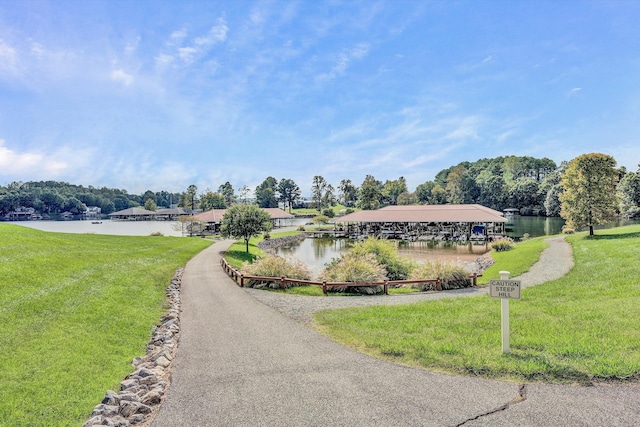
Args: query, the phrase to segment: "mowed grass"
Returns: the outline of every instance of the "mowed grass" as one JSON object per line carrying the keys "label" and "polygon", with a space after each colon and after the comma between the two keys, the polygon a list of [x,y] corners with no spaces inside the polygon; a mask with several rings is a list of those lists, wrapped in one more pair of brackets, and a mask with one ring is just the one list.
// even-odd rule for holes
{"label": "mowed grass", "polygon": [[143,355],[153,327],[166,310],[165,290],[178,267],[183,267],[190,258],[211,243],[203,239],[156,237],[130,237],[78,234],[49,233],[9,224],[0,223],[0,344],[2,355],[0,374],[0,426],[77,426],[82,424],[108,389],[119,390],[119,382],[132,371],[131,360],[136,356]]}
{"label": "mowed grass", "polygon": [[598,231],[593,239],[582,233],[566,238],[573,246],[575,268],[564,278],[523,290],[521,300],[510,301],[511,331],[511,354],[503,354],[501,348],[500,300],[488,296],[442,300],[401,306],[390,306],[324,311],[316,314],[318,329],[339,342],[374,356],[431,370],[520,381],[564,383],[586,383],[602,381],[637,381],[640,377],[640,247],[640,226]]}

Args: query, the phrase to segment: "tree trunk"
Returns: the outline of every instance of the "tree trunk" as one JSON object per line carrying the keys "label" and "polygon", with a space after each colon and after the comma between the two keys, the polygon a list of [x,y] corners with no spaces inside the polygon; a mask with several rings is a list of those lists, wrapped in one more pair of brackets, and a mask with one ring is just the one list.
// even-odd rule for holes
{"label": "tree trunk", "polygon": [[249,244],[249,239],[245,239],[246,254],[247,253],[249,252],[248,248]]}
{"label": "tree trunk", "polygon": [[592,236],[594,235],[594,230],[593,225],[589,225],[589,235]]}

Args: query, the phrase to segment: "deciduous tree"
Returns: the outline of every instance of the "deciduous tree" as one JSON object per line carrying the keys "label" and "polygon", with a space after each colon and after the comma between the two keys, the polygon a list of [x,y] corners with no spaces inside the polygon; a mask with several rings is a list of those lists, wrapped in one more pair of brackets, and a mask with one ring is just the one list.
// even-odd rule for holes
{"label": "deciduous tree", "polygon": [[279,195],[279,199],[283,202],[286,210],[287,204],[289,208],[289,212],[291,212],[292,205],[296,203],[296,201],[300,199],[301,195],[301,191],[297,184],[291,179],[286,179],[282,178],[278,184],[277,190]]}
{"label": "deciduous tree", "polygon": [[255,193],[256,200],[259,207],[264,208],[276,208],[278,205],[276,196],[278,183],[276,178],[269,176],[256,188]]}
{"label": "deciduous tree", "polygon": [[599,153],[592,153],[580,155],[570,162],[563,175],[561,182],[563,190],[559,197],[561,204],[561,215],[567,222],[568,227],[576,229],[581,227],[588,226],[590,235],[594,235],[593,226],[611,221],[615,218],[617,205],[616,188],[618,174],[615,168],[616,162],[612,156]]}
{"label": "deciduous tree", "polygon": [[267,232],[272,229],[271,216],[266,212],[255,205],[242,204],[235,205],[228,209],[222,219],[221,224],[221,233],[223,237],[230,237],[238,239],[244,239],[246,251],[248,253],[249,249],[248,247],[250,238],[258,235],[263,232]]}

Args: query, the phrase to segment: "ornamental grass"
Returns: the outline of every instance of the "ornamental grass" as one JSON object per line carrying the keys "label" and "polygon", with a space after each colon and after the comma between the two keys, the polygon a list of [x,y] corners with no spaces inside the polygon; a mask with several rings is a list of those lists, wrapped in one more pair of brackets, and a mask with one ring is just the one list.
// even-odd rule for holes
{"label": "ornamental grass", "polygon": [[[310,272],[307,266],[300,261],[267,254],[266,256],[259,258],[252,263],[245,262],[241,270],[242,274],[251,276],[274,277],[284,277],[301,280],[310,280],[311,276]],[[246,286],[254,288],[264,288],[279,289],[282,285],[282,281],[247,280]],[[285,282],[285,287],[288,288],[295,286],[299,284],[289,282]]]}
{"label": "ornamental grass", "polygon": [[[380,282],[386,280],[386,269],[377,260],[375,255],[371,253],[363,254],[349,252],[327,264],[321,276],[321,280],[328,282],[346,282],[363,283]],[[330,287],[329,291],[334,292],[346,292],[368,294],[374,294],[384,292],[384,288],[381,284],[380,286],[340,286]]]}
{"label": "ornamental grass", "polygon": [[[451,262],[447,261],[435,260],[437,261],[429,261],[416,267],[411,273],[410,280],[416,280],[428,278],[433,279],[441,279],[441,289],[446,290],[463,288],[472,286],[472,281],[468,277],[468,272],[463,268]],[[412,287],[424,291],[436,290],[436,283],[428,282],[422,282],[409,285]]]}

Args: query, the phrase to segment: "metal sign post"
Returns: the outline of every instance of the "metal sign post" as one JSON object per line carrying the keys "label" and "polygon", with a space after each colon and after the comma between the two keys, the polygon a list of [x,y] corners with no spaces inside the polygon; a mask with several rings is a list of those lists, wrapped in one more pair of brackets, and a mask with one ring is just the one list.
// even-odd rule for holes
{"label": "metal sign post", "polygon": [[495,298],[501,298],[502,339],[502,350],[504,354],[510,353],[510,331],[509,308],[509,299],[520,299],[521,282],[518,280],[509,280],[510,273],[506,271],[501,271],[500,274],[501,280],[490,280],[490,297]]}

